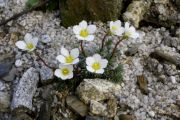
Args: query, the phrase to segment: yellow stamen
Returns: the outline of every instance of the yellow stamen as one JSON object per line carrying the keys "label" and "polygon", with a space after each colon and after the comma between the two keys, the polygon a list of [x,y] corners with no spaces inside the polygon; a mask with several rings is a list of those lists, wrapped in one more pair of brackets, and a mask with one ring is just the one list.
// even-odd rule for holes
{"label": "yellow stamen", "polygon": [[115,31],[116,29],[117,31],[117,27],[116,26],[112,26],[112,28],[111,29]]}
{"label": "yellow stamen", "polygon": [[124,39],[128,39],[131,35],[131,33],[129,32],[125,32],[123,38]]}
{"label": "yellow stamen", "polygon": [[80,31],[80,36],[85,37],[87,37],[89,34],[87,29],[84,29]]}
{"label": "yellow stamen", "polygon": [[66,63],[72,63],[74,59],[73,56],[69,55],[71,56],[66,57]]}
{"label": "yellow stamen", "polygon": [[98,62],[94,62],[96,63],[93,63],[92,67],[95,71],[100,69],[101,67],[100,63]]}
{"label": "yellow stamen", "polygon": [[66,76],[67,75],[68,75],[70,71],[68,70],[70,69],[64,68],[62,70],[62,74]]}
{"label": "yellow stamen", "polygon": [[27,43],[26,46],[26,48],[30,50],[34,48],[35,46],[34,47],[33,43]]}

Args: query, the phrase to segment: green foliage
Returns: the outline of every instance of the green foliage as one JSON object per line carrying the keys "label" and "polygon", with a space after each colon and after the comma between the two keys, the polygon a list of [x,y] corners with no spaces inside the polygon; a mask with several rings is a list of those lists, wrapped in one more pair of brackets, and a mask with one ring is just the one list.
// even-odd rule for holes
{"label": "green foliage", "polygon": [[28,0],[26,3],[27,8],[31,8],[39,4],[39,0]]}

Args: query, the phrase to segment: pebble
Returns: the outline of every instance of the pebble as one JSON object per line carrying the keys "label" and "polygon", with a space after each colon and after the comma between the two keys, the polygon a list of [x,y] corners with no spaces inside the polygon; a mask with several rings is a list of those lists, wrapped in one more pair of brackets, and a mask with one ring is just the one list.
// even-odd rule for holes
{"label": "pebble", "polygon": [[170,78],[173,84],[177,83],[176,82],[176,77],[174,76],[170,76]]}
{"label": "pebble", "polygon": [[18,67],[22,66],[22,62],[23,63],[21,59],[17,59],[15,62],[15,66]]}
{"label": "pebble", "polygon": [[151,117],[154,117],[155,116],[155,112],[154,111],[150,111],[148,112]]}

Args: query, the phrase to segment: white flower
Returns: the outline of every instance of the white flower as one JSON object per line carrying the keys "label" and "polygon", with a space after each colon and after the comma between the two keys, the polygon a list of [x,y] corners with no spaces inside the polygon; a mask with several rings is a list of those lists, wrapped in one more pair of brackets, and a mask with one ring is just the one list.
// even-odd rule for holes
{"label": "white flower", "polygon": [[123,37],[127,39],[127,38],[131,38],[135,39],[139,37],[139,32],[138,34],[133,26],[129,26],[131,25],[127,22],[125,24],[124,36]]}
{"label": "white flower", "polygon": [[36,37],[32,37],[32,35],[28,33],[27,33],[24,38],[24,41],[17,41],[15,45],[20,49],[29,51],[30,52],[34,50],[35,49],[38,42],[38,38]]}
{"label": "white flower", "polygon": [[79,57],[78,59],[79,53],[79,52],[78,48],[73,49],[69,52],[68,50],[63,47],[61,49],[61,55],[58,55],[56,58],[58,61],[66,65],[73,64],[77,64],[79,61]]}
{"label": "white flower", "polygon": [[88,57],[86,58],[86,62],[87,66],[86,67],[88,71],[101,74],[104,73],[104,68],[108,67],[107,66],[108,62],[106,59],[102,59],[100,55],[98,54],[93,55],[92,57]]}
{"label": "white flower", "polygon": [[15,61],[15,65],[16,67],[20,67],[22,65],[22,61],[19,59]]}
{"label": "white flower", "polygon": [[125,28],[121,27],[121,22],[122,21],[118,20],[114,22],[112,20],[110,23],[110,28],[111,34],[119,36],[123,36],[122,35],[124,31],[124,29]]}
{"label": "white flower", "polygon": [[94,25],[87,25],[87,22],[83,20],[83,21],[78,24],[80,25],[75,25],[73,28],[73,30],[76,36],[79,40],[83,40],[92,41],[94,40],[94,35],[92,34],[94,34],[96,30],[96,26]]}
{"label": "white flower", "polygon": [[73,66],[71,65],[61,65],[60,64],[59,69],[56,69],[54,74],[56,75],[54,76],[58,76],[57,77],[62,79],[63,80],[69,79],[73,78]]}

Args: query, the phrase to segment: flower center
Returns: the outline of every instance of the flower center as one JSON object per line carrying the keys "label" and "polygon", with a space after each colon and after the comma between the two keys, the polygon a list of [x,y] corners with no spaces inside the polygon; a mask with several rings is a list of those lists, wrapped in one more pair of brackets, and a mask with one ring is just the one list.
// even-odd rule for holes
{"label": "flower center", "polygon": [[33,43],[27,43],[26,46],[26,48],[31,50],[31,49],[35,48],[34,47]]}
{"label": "flower center", "polygon": [[98,62],[94,62],[96,63],[93,63],[92,67],[95,71],[100,69],[101,67],[100,63]]}
{"label": "flower center", "polygon": [[71,55],[67,57],[66,58],[66,63],[72,63],[74,59]]}
{"label": "flower center", "polygon": [[66,76],[67,75],[68,75],[70,71],[68,70],[70,69],[64,68],[62,70],[62,74]]}
{"label": "flower center", "polygon": [[131,33],[129,32],[125,32],[123,38],[124,39],[128,39],[131,35]]}
{"label": "flower center", "polygon": [[118,29],[117,28],[116,26],[112,26],[112,28],[110,28],[114,31]]}
{"label": "flower center", "polygon": [[80,36],[85,37],[87,37],[89,34],[87,30],[88,29],[84,29],[80,31]]}

